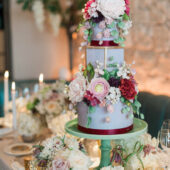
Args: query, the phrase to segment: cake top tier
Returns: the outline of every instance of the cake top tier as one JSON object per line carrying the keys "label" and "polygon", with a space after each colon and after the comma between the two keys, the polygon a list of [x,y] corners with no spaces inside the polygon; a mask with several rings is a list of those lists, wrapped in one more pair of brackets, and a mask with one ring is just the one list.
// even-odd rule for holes
{"label": "cake top tier", "polygon": [[132,22],[129,15],[130,11],[129,4],[129,0],[90,0],[85,4],[85,8],[83,10],[83,16],[84,20],[83,21],[80,25],[83,29],[84,35],[84,39],[85,39],[87,43],[85,44],[91,43],[91,45],[96,46],[124,46],[125,37],[128,33],[129,28],[132,26]]}

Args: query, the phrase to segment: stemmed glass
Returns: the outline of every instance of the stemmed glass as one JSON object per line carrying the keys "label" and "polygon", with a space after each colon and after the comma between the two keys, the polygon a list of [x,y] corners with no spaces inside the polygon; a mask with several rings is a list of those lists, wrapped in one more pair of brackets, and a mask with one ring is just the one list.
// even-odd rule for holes
{"label": "stemmed glass", "polygon": [[159,141],[161,146],[164,151],[166,151],[170,152],[170,129],[161,129],[159,133]]}

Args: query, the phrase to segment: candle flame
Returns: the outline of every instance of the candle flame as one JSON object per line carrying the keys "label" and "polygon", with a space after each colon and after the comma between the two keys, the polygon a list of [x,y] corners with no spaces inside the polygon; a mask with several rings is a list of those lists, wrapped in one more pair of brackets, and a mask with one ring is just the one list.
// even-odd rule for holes
{"label": "candle flame", "polygon": [[15,82],[12,82],[12,87],[11,88],[14,92],[16,88]]}
{"label": "candle flame", "polygon": [[41,73],[39,76],[39,83],[43,83],[44,79],[44,75]]}
{"label": "candle flame", "polygon": [[5,71],[4,76],[7,80],[9,77],[9,71]]}

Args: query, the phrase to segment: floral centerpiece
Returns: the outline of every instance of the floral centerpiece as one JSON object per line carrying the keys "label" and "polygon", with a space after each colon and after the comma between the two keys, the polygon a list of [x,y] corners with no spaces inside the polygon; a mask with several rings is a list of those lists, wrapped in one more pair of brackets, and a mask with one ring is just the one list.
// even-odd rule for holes
{"label": "floral centerpiece", "polygon": [[[95,70],[91,64],[88,64],[86,68],[83,68],[83,66],[80,66],[80,71],[76,75],[75,79],[67,86],[65,90],[72,104],[75,108],[79,102],[85,102],[88,107],[89,113],[93,113],[97,107],[95,106],[106,107],[108,112],[112,113],[114,108],[114,104],[121,102],[126,106],[122,108],[122,113],[129,113],[133,108],[133,113],[137,114],[142,118],[144,118],[144,115],[140,113],[139,109],[141,105],[137,99],[138,91],[137,84],[134,79],[135,71],[129,68],[132,66],[125,63],[121,64],[114,64],[110,66],[114,69],[111,71],[107,71],[106,69],[102,69],[102,63],[96,62],[97,66]],[[133,118],[133,114],[129,115]]]}
{"label": "floral centerpiece", "polygon": [[83,145],[80,143],[75,139],[56,136],[46,140],[42,145],[37,145],[33,147],[35,147],[34,154],[35,158],[32,162],[32,169],[35,167],[43,167],[47,170],[81,170],[88,170],[91,164],[91,162],[89,158],[85,152]]}
{"label": "floral centerpiece", "polygon": [[94,32],[94,28],[98,27],[96,29],[100,30],[93,38],[96,39],[100,40],[100,45],[104,44],[103,43],[102,38],[106,38],[110,40],[110,37],[114,43],[119,45],[124,46],[125,37],[128,33],[129,28],[132,26],[132,22],[130,18],[130,13],[129,0],[90,0],[85,4],[85,8],[83,10],[83,16],[84,20],[83,21],[80,25],[80,27],[83,27],[84,33],[84,39],[88,42],[86,43],[91,42],[93,34]]}

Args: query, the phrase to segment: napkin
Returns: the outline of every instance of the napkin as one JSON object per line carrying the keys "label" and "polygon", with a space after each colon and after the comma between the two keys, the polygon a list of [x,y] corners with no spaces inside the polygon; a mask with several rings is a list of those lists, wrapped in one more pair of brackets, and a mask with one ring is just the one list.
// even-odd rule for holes
{"label": "napkin", "polygon": [[14,161],[11,165],[12,170],[25,170],[25,169],[20,163],[15,161],[15,163]]}

